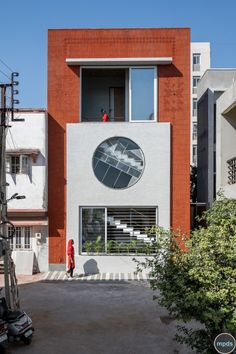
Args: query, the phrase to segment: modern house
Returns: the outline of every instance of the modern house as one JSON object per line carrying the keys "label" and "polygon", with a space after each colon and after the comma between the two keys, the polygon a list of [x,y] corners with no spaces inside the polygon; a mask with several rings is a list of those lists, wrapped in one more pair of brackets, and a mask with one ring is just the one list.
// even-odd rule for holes
{"label": "modern house", "polygon": [[[22,109],[17,113],[15,113],[15,118],[21,118],[25,121],[12,121],[6,137],[6,163],[7,197],[8,199],[17,194],[26,198],[19,200],[14,198],[8,202],[8,217],[15,227],[15,236],[11,241],[11,246],[16,267],[16,272],[24,274],[32,274],[33,270],[42,272],[48,270],[48,230],[47,205],[47,115],[45,110],[39,109]],[[8,229],[9,235],[13,234],[10,226]]]}
{"label": "modern house", "polygon": [[197,166],[197,130],[198,126],[197,117],[197,87],[198,83],[206,70],[210,68],[211,59],[210,56],[210,43],[206,42],[191,42],[191,111],[190,116],[191,114],[190,122],[191,120],[190,127],[191,127],[190,134],[190,162],[192,166]]}
{"label": "modern house", "polygon": [[[132,270],[130,253],[142,249],[151,243],[145,228],[156,224],[168,228],[180,229],[184,232],[189,232],[190,224],[189,187],[190,141],[190,30],[186,28],[170,28],[164,29],[151,28],[147,29],[99,29],[49,30],[48,35],[48,202],[49,224],[49,270],[64,270],[66,266],[66,244],[69,239],[74,238],[76,267],[78,271],[86,271],[86,267],[96,269],[101,272],[126,272]],[[110,118],[106,123],[101,120],[105,110]]]}
{"label": "modern house", "polygon": [[[205,203],[207,209],[210,207],[216,197],[216,193],[218,189],[216,186],[216,180],[219,177],[218,187],[222,184],[219,182],[224,180],[223,184],[225,185],[225,178],[222,180],[221,177],[215,175],[217,174],[216,165],[217,158],[219,164],[223,162],[223,167],[219,167],[219,171],[225,168],[225,161],[220,158],[220,151],[225,148],[222,144],[222,138],[224,135],[224,142],[228,139],[228,141],[232,142],[231,138],[226,138],[225,135],[226,131],[225,126],[222,132],[217,131],[218,127],[223,126],[230,121],[221,117],[224,112],[223,105],[227,114],[227,107],[224,106],[224,99],[222,98],[219,108],[217,106],[219,99],[229,87],[233,84],[236,79],[236,69],[209,69],[203,76],[198,85],[198,169],[197,182],[198,186],[197,191],[197,201],[201,203]],[[234,157],[233,151],[229,150],[230,155],[229,159]],[[226,99],[225,104],[229,104],[228,98]],[[233,105],[233,97],[230,97],[230,99]],[[231,109],[229,105],[228,107],[229,111]],[[219,150],[216,149],[218,145]]]}

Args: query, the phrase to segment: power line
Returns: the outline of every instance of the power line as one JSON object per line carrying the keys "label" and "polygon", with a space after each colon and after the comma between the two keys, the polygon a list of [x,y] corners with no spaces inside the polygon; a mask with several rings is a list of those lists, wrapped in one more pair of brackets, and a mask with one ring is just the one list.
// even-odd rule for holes
{"label": "power line", "polygon": [[5,73],[1,70],[0,71],[1,73],[10,80],[12,79]]}
{"label": "power line", "polygon": [[8,68],[8,71],[9,69],[12,73],[14,70],[13,70],[1,59],[0,58],[0,62],[4,65],[6,65],[4,66]]}

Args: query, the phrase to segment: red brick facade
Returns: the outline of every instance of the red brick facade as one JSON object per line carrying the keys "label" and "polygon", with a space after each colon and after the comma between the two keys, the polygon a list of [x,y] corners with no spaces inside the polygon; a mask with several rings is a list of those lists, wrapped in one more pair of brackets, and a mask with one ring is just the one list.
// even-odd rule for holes
{"label": "red brick facade", "polygon": [[172,126],[171,157],[171,224],[173,228],[179,228],[184,231],[189,232],[190,215],[189,206],[189,171],[190,115],[190,30],[185,29],[109,29],[49,30],[48,39],[48,164],[48,202],[49,224],[49,264],[65,263],[66,234],[66,123],[75,123],[79,121],[80,103],[80,71],[78,66],[71,67],[66,64],[66,58],[100,58],[173,57],[173,64],[158,66],[158,122],[171,122]]}

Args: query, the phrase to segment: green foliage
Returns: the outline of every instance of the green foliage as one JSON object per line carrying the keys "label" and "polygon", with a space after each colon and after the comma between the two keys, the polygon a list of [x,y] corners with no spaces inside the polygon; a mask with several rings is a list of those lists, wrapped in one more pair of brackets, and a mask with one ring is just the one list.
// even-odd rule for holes
{"label": "green foliage", "polygon": [[[155,231],[158,236],[158,241],[155,246],[155,257],[146,259],[144,263],[137,262],[139,270],[146,268],[151,268],[151,286],[153,290],[158,290],[154,297],[161,305],[166,307],[172,317],[186,323],[192,320],[197,320],[203,327],[194,331],[183,326],[178,328],[178,332],[176,336],[176,340],[189,346],[198,353],[210,354],[215,352],[213,345],[214,339],[219,333],[226,332],[236,335],[236,200],[227,199],[222,196],[213,204],[212,208],[205,213],[203,218],[207,226],[206,228],[201,227],[193,232],[189,239],[176,233],[158,228],[152,228],[150,232]],[[187,246],[184,252],[179,245]]]}
{"label": "green foliage", "polygon": [[85,247],[85,251],[86,249],[87,254],[91,253],[93,246],[93,245],[92,241],[87,240],[84,245]]}
{"label": "green foliage", "polygon": [[114,241],[112,240],[108,240],[107,243],[107,253],[112,253],[112,251],[114,247]]}
{"label": "green foliage", "polygon": [[137,240],[132,240],[130,243],[130,248],[131,252],[138,254],[137,253],[137,247],[138,243]]}
{"label": "green foliage", "polygon": [[94,243],[94,248],[97,253],[100,253],[101,252],[103,247],[102,238],[101,236],[97,236],[97,237]]}

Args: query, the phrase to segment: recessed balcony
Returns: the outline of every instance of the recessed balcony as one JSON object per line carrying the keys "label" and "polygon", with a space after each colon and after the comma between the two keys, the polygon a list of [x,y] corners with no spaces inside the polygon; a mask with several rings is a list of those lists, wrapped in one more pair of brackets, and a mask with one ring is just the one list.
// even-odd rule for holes
{"label": "recessed balcony", "polygon": [[81,75],[82,80],[81,89],[81,122],[102,122],[104,110],[109,117],[108,122],[131,122],[129,121],[142,122],[153,121],[157,120],[156,115],[157,107],[157,89],[156,68],[150,66],[143,67],[93,68],[81,68]]}

